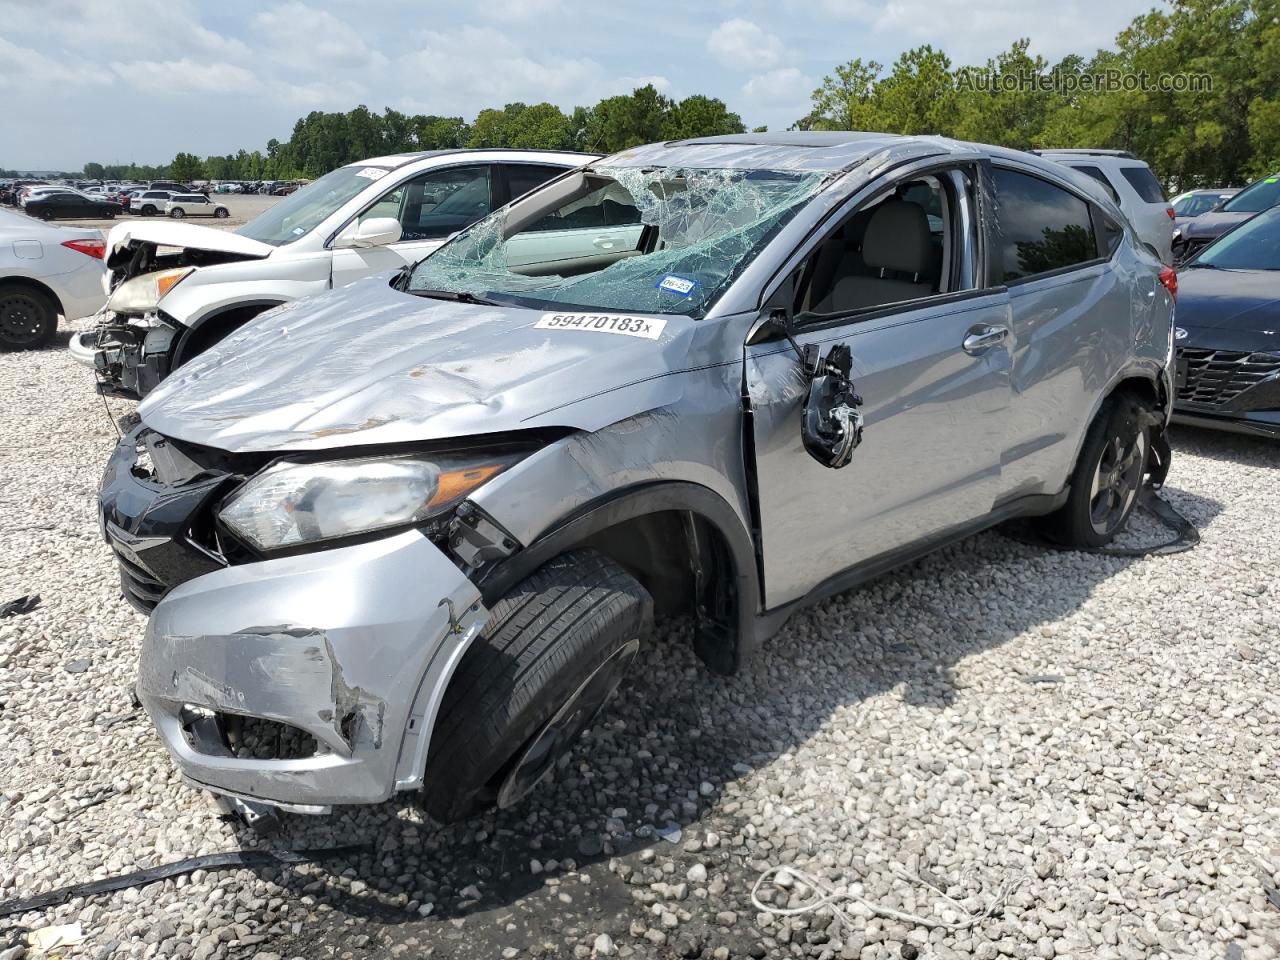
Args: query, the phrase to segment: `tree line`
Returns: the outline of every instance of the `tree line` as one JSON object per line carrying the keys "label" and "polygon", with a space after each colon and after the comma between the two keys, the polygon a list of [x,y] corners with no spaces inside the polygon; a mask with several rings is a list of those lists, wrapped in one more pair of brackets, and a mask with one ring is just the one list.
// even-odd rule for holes
{"label": "tree line", "polygon": [[[837,66],[812,94],[810,109],[792,129],[857,130],[939,135],[1024,149],[1043,147],[1098,147],[1128,150],[1149,163],[1169,189],[1242,183],[1280,167],[1280,0],[1175,0],[1134,19],[1116,38],[1112,49],[1065,57],[1055,65],[1031,53],[1025,37],[981,65],[954,65],[944,53],[927,44],[904,52],[888,67],[859,57]],[[168,165],[151,167],[87,164],[84,173],[90,177],[258,180],[312,178],[342,164],[381,154],[427,149],[501,147],[559,149],[611,153],[641,143],[684,137],[744,132],[743,120],[720,100],[696,94],[677,101],[649,85],[567,113],[551,103],[514,103],[482,110],[469,122],[458,116],[410,115],[388,108],[379,114],[362,105],[345,113],[313,111],[296,122],[289,140],[269,140],[265,149],[202,158],[182,152]],[[1161,78],[1201,78],[1184,89],[1162,88]]]}

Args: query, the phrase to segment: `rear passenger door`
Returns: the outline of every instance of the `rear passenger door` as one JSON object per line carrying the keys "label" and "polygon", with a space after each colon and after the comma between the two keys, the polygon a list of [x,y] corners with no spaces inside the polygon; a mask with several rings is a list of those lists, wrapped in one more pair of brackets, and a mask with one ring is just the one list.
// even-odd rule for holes
{"label": "rear passenger door", "polygon": [[1108,366],[1132,348],[1132,310],[1146,305],[1131,303],[1134,278],[1126,282],[1117,276],[1110,258],[1123,239],[1123,229],[1065,181],[1053,179],[1037,168],[1001,164],[993,169],[994,215],[990,220],[988,283],[1008,288],[1012,312],[1012,399],[1006,422],[1008,450],[1002,472],[1001,497],[1057,493],[1063,488],[1094,401],[1114,373]]}
{"label": "rear passenger door", "polygon": [[803,448],[800,424],[807,389],[792,346],[773,337],[746,345],[746,383],[750,405],[767,605],[771,608],[797,599],[848,568],[873,566],[987,517],[997,500],[1009,393],[1008,294],[1002,287],[985,288],[980,264],[975,166],[904,174],[853,201],[785,267],[787,277],[765,305],[791,311],[798,345],[816,345],[825,353],[838,342],[850,346],[855,388],[864,399],[865,436],[846,467],[831,470],[810,457]]}

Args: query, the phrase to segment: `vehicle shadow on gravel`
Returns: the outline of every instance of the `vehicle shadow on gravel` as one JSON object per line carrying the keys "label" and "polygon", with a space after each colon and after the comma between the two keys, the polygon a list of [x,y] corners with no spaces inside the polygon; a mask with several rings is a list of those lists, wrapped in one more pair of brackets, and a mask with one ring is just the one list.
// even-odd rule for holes
{"label": "vehicle shadow on gravel", "polygon": [[[580,743],[568,768],[519,807],[446,827],[435,826],[401,803],[342,810],[326,821],[292,816],[272,844],[293,849],[366,842],[372,849],[361,857],[285,872],[261,871],[296,895],[312,895],[336,911],[333,928],[350,933],[340,917],[377,920],[379,937],[452,937],[459,929],[435,920],[467,918],[467,943],[478,949],[530,941],[528,931],[503,932],[523,916],[571,931],[577,926],[626,934],[627,911],[644,916],[625,882],[602,863],[656,845],[665,856],[681,855],[681,844],[707,828],[730,838],[745,825],[736,801],[720,802],[726,784],[748,777],[764,778],[756,790],[766,796],[783,792],[767,780],[770,761],[803,749],[834,713],[862,709],[878,698],[894,696],[915,710],[941,711],[953,702],[964,682],[956,667],[967,658],[1007,643],[1032,630],[1054,630],[1058,621],[1076,612],[1106,580],[1142,560],[1055,550],[988,532],[796,614],[743,670],[729,678],[712,675],[695,659],[689,622],[666,622],[642,650],[630,677],[602,720]],[[1199,527],[1208,526],[1221,510],[1220,503],[1170,486],[1165,495]],[[1062,670],[1041,664],[1007,680],[1029,688],[1064,682],[1076,649],[1067,649]],[[569,870],[593,878],[586,894],[567,904],[547,878]],[[745,847],[731,852],[728,843],[700,855],[720,860],[726,872],[747,861]],[[861,738],[888,739],[876,720],[856,721]],[[422,921],[417,905],[432,903],[432,921]],[[667,827],[681,827],[683,840]]]}
{"label": "vehicle shadow on gravel", "polygon": [[1178,453],[1182,452],[1248,466],[1280,468],[1280,440],[1175,424],[1170,433],[1170,440],[1174,449],[1175,463]]}

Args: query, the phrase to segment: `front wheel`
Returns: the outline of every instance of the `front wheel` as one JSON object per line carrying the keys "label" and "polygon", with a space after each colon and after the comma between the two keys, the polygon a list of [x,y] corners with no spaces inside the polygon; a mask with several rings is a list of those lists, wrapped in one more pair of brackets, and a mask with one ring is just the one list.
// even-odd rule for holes
{"label": "front wheel", "polygon": [[38,218],[44,221],[49,221],[53,219],[54,215],[52,210],[45,209],[38,212]]}
{"label": "front wheel", "polygon": [[1120,393],[1106,402],[1090,428],[1072,477],[1069,499],[1058,511],[1042,520],[1044,532],[1052,539],[1066,546],[1097,548],[1109,544],[1123,528],[1131,513],[1146,475],[1151,453],[1151,437],[1144,406],[1131,393]]}
{"label": "front wheel", "polygon": [[185,215],[184,211],[180,208],[176,208],[171,211],[170,212],[169,216],[174,219],[182,219]]}
{"label": "front wheel", "polygon": [[448,686],[431,736],[422,801],[428,812],[439,821],[454,822],[496,805],[506,809],[519,803],[563,761],[581,733],[590,726],[622,681],[652,620],[652,597],[632,576],[607,557],[593,551],[579,551],[551,560],[493,606],[487,630],[466,652]]}
{"label": "front wheel", "polygon": [[221,219],[229,217],[229,211],[225,208],[220,207],[215,210],[214,217]]}

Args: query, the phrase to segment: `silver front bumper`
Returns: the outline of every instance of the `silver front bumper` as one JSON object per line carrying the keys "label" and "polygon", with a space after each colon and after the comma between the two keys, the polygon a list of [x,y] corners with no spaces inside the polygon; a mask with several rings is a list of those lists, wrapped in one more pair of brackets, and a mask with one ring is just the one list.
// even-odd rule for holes
{"label": "silver front bumper", "polygon": [[[475,586],[424,536],[412,531],[364,544],[226,568],[184,583],[168,594],[152,612],[141,653],[137,693],[185,778],[215,792],[304,812],[321,812],[330,805],[380,802],[397,790],[420,787],[435,714],[455,665],[488,618]],[[216,735],[219,723],[239,716],[289,725],[314,740],[317,750],[301,759],[256,759],[235,756]]]}
{"label": "silver front bumper", "polygon": [[99,352],[96,343],[97,331],[96,327],[89,330],[74,334],[69,341],[68,348],[73,358],[79,363],[92,369],[96,369],[95,356]]}

